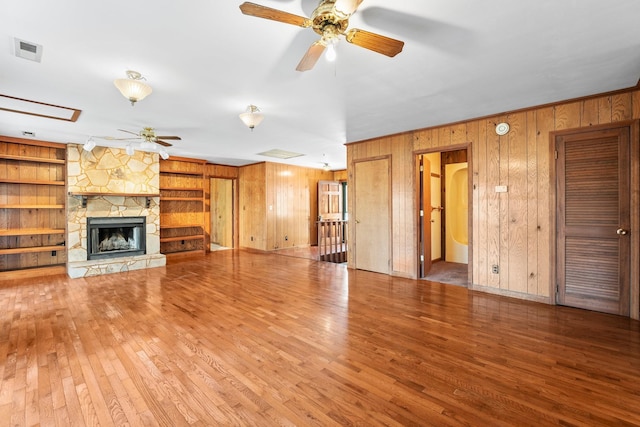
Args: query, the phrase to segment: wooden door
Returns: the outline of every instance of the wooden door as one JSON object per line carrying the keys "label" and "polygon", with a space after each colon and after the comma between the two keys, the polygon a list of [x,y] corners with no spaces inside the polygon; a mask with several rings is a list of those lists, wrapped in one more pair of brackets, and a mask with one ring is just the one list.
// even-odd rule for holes
{"label": "wooden door", "polygon": [[233,180],[229,179],[211,178],[211,205],[211,243],[224,247],[233,248]]}
{"label": "wooden door", "polygon": [[320,220],[342,220],[343,209],[342,208],[342,186],[340,182],[336,181],[323,181],[318,181],[318,215]]}
{"label": "wooden door", "polygon": [[432,263],[432,235],[431,231],[432,225],[431,180],[431,163],[424,155],[417,155],[417,175],[418,179],[417,186],[419,205],[418,218],[418,264],[419,268],[418,277],[423,278],[429,273]]}
{"label": "wooden door", "polygon": [[354,236],[355,240],[355,247],[354,260],[356,268],[359,269],[389,274],[391,262],[390,239],[391,222],[390,209],[390,161],[387,157],[380,159],[355,163],[355,188],[352,192],[354,196],[354,211],[353,215],[355,230]]}
{"label": "wooden door", "polygon": [[626,126],[556,135],[557,167],[557,204],[556,208],[557,230],[557,303],[570,306],[623,315],[628,315],[630,306],[630,156],[630,128]]}

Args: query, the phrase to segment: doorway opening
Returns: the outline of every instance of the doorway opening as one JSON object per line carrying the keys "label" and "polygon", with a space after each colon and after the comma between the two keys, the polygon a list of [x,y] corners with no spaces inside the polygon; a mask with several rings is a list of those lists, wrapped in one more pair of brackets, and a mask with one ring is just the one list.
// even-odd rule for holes
{"label": "doorway opening", "polygon": [[470,245],[470,173],[470,159],[469,146],[459,147],[446,151],[430,152],[417,155],[417,195],[419,211],[418,215],[418,248],[419,266],[418,277],[437,282],[465,286],[469,285],[470,269],[469,261]]}
{"label": "doorway opening", "polygon": [[337,263],[346,263],[348,247],[347,239],[346,202],[346,183],[338,181],[320,180],[318,183],[318,200],[317,207],[318,211],[317,232],[317,260]]}
{"label": "doorway opening", "polygon": [[234,247],[235,236],[234,217],[235,211],[234,207],[235,199],[235,180],[223,178],[211,178],[210,183],[210,204],[211,208],[210,223],[210,251],[229,249]]}

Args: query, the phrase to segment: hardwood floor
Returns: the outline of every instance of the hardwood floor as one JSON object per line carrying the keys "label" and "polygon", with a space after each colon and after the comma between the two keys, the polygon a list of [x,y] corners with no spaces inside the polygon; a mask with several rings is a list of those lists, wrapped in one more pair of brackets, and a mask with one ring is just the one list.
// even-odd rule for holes
{"label": "hardwood floor", "polygon": [[74,280],[61,276],[0,283],[0,426],[137,426],[292,425],[547,426],[640,425],[640,323],[627,318],[476,293],[462,287],[392,277],[301,258],[227,250],[190,260],[175,261],[167,267]]}

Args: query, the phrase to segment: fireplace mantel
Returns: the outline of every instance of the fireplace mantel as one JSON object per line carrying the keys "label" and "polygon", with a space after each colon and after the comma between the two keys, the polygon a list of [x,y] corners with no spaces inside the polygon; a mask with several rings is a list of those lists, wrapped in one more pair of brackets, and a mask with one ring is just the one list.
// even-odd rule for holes
{"label": "fireplace mantel", "polygon": [[91,197],[101,197],[105,196],[124,197],[145,197],[146,201],[145,206],[149,208],[151,200],[150,199],[154,197],[159,197],[161,194],[137,193],[119,193],[111,192],[107,193],[101,192],[69,192],[68,195],[71,196],[78,196],[82,197],[82,207],[86,209],[88,198]]}

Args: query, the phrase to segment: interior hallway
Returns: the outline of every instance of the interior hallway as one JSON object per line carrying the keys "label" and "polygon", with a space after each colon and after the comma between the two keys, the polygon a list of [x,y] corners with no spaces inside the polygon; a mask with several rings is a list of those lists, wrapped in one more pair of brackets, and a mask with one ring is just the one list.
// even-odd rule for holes
{"label": "interior hallway", "polygon": [[472,292],[465,288],[348,269],[342,265],[265,253],[229,250],[172,262],[167,267],[71,280],[64,275],[0,283],[0,425],[151,425],[174,426],[252,425],[332,425],[451,426],[640,425],[640,323],[628,318]]}

